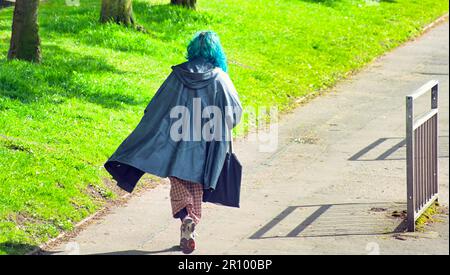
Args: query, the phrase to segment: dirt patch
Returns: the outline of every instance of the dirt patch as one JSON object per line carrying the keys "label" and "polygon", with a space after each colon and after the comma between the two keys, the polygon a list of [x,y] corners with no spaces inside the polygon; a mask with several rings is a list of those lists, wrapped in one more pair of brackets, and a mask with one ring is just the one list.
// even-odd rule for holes
{"label": "dirt patch", "polygon": [[387,210],[387,208],[375,207],[374,207],[369,210],[372,212],[386,212]]}
{"label": "dirt patch", "polygon": [[407,211],[405,210],[402,211],[396,210],[391,213],[391,217],[401,219],[406,220],[407,215]]}
{"label": "dirt patch", "polygon": [[292,142],[302,144],[316,144],[318,143],[320,139],[319,138],[315,133],[309,132],[299,136],[301,137],[292,138]]}
{"label": "dirt patch", "polygon": [[86,189],[86,191],[90,196],[91,197],[95,200],[102,201],[106,200],[105,199],[104,195],[102,195],[102,192],[98,190],[98,188],[93,185],[89,184]]}
{"label": "dirt patch", "polygon": [[102,181],[105,186],[110,190],[116,194],[117,196],[122,197],[128,194],[128,193],[119,187],[118,187],[116,182],[109,178],[103,178]]}
{"label": "dirt patch", "polygon": [[2,139],[0,141],[3,147],[4,147],[7,149],[14,151],[18,151],[25,152],[31,154],[33,153],[33,151],[30,147],[25,144],[15,141],[8,139]]}
{"label": "dirt patch", "polygon": [[5,220],[12,222],[16,224],[16,226],[22,229],[25,229],[27,224],[31,224],[29,223],[35,224],[39,224],[43,221],[35,217],[33,217],[26,213],[21,212],[17,212],[19,213],[9,215],[7,219]]}

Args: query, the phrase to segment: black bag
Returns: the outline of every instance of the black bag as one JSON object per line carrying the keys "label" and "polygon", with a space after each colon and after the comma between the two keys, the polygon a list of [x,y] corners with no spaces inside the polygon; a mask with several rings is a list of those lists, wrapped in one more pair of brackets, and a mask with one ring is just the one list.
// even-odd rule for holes
{"label": "black bag", "polygon": [[221,205],[240,208],[240,195],[242,172],[242,166],[233,151],[232,141],[230,141],[230,149],[227,153],[223,167],[221,173],[217,182],[216,189],[212,190],[204,190],[203,197],[203,202],[208,202]]}

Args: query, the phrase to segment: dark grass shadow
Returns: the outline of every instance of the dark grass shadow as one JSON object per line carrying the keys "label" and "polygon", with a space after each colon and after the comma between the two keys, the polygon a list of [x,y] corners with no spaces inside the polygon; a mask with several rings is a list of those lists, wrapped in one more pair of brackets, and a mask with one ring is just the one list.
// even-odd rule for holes
{"label": "dark grass shadow", "polygon": [[[0,96],[26,103],[30,103],[50,101],[56,104],[63,102],[68,98],[76,98],[109,108],[116,108],[123,104],[130,105],[138,105],[146,103],[129,94],[123,89],[109,89],[79,79],[87,74],[104,74],[119,75],[125,73],[97,57],[87,55],[77,51],[69,51],[61,47],[53,45],[45,45],[45,41],[63,37],[85,45],[125,52],[134,52],[156,56],[168,53],[161,50],[161,45],[165,45],[167,41],[176,40],[183,44],[201,26],[206,26],[218,18],[203,12],[199,12],[168,4],[156,5],[147,2],[139,1],[134,2],[135,15],[139,24],[143,25],[149,31],[146,33],[113,24],[103,25],[99,23],[100,2],[82,2],[79,7],[66,6],[58,2],[43,2],[40,11],[40,30],[42,41],[43,63],[39,65],[22,62],[7,62],[3,56],[0,60]],[[11,14],[1,13],[2,27],[10,29]]]}
{"label": "dark grass shadow", "polygon": [[[49,34],[53,33],[64,34],[76,34],[88,28],[92,27],[94,22],[97,21],[100,13],[100,4],[90,1],[81,1],[79,6],[72,6],[64,5],[63,2],[56,3],[50,2],[44,2],[40,3],[39,14],[39,25],[41,34]],[[3,12],[0,15],[0,21],[7,21],[9,25],[12,21],[12,15],[14,7],[10,7],[9,12]],[[5,29],[5,26],[0,26],[0,29]],[[54,6],[58,6],[58,9],[55,9]],[[97,16],[96,20],[93,19]],[[8,29],[12,29],[9,26]]]}
{"label": "dark grass shadow", "polygon": [[2,9],[0,7],[0,23],[1,21],[0,27],[0,31],[11,31],[12,27],[12,21],[13,7],[6,7]]}
{"label": "dark grass shadow", "polygon": [[125,73],[101,59],[96,57],[68,51],[57,46],[51,45],[43,46],[44,60],[41,65],[17,61],[12,62],[5,60],[0,60],[0,96],[5,97],[25,103],[32,103],[49,100],[53,103],[59,103],[54,98],[59,98],[59,102],[63,102],[65,98],[76,98],[109,108],[115,108],[123,104],[132,105],[145,104],[131,95],[124,94],[119,91],[105,91],[101,89],[96,89],[87,83],[75,78],[75,74],[100,74],[104,73],[113,74],[121,74]]}
{"label": "dark grass shadow", "polygon": [[[75,35],[87,29],[95,27],[95,25],[99,24],[100,8],[100,4],[90,1],[81,1],[79,6],[72,6],[62,5],[56,10],[53,8],[40,8],[39,23],[41,32],[52,35],[71,34]],[[46,3],[41,3],[42,6],[49,5]]]}
{"label": "dark grass shadow", "polygon": [[[330,7],[333,7],[342,2],[342,0],[298,0],[302,2],[303,2],[319,4]],[[398,1],[396,0],[372,0],[370,1],[376,4],[377,2],[380,3],[395,3]]]}
{"label": "dark grass shadow", "polygon": [[[42,41],[50,41],[54,39],[66,38],[84,45],[121,52],[137,53],[151,56],[160,57],[167,54],[166,43],[176,41],[183,46],[193,34],[202,29],[207,29],[211,23],[220,21],[220,15],[212,15],[207,12],[194,11],[181,7],[168,4],[154,4],[143,1],[133,1],[134,12],[137,23],[145,28],[146,32],[111,23],[103,24],[99,23],[100,1],[96,2],[91,1],[85,2],[81,1],[79,8],[51,2],[43,2],[40,11],[39,21],[40,25],[40,32]],[[11,28],[11,15],[3,12],[0,16],[1,29],[9,32]],[[172,46],[174,51],[180,51],[181,56],[185,51]],[[44,50],[44,55],[48,54]]]}
{"label": "dark grass shadow", "polygon": [[112,23],[104,24],[99,23],[100,3],[83,3],[78,7],[69,7],[61,6],[57,13],[52,9],[41,9],[40,24],[41,32],[43,36],[54,37],[58,37],[62,35],[68,36],[72,36],[73,40],[78,41],[86,45],[126,52],[136,52],[148,54],[158,54],[155,48],[147,39],[159,40],[161,43],[169,41],[185,41],[201,28],[206,28],[209,24],[218,20],[218,16],[213,16],[206,12],[193,11],[185,8],[168,4],[153,4],[148,2],[136,1],[132,4],[137,24],[143,26],[146,32],[135,29],[117,25]]}
{"label": "dark grass shadow", "polygon": [[195,11],[181,7],[168,4],[161,4],[157,5],[146,2],[135,2],[134,4],[136,16],[139,23],[144,25],[155,37],[165,41],[177,40],[181,37],[191,36],[195,31],[199,31],[201,27],[205,28],[212,23],[220,22],[220,18],[221,17],[204,12]]}
{"label": "dark grass shadow", "polygon": [[8,255],[21,255],[29,253],[34,251],[38,251],[39,247],[34,245],[16,242],[2,242],[4,243],[0,243],[0,250],[5,252]]}
{"label": "dark grass shadow", "polygon": [[9,1],[1,0],[0,1],[0,9],[1,9],[12,6],[15,4]]}
{"label": "dark grass shadow", "polygon": [[[0,31],[11,31],[11,26],[0,25]],[[9,39],[8,42],[9,44]]]}
{"label": "dark grass shadow", "polygon": [[[154,4],[139,1],[133,3],[135,17],[138,25],[142,26],[146,30],[144,32],[110,23],[105,26],[101,24],[97,21],[97,17],[91,19],[91,27],[95,28],[88,32],[79,32],[76,38],[84,44],[125,52],[131,52],[152,55],[162,55],[159,51],[158,47],[163,47],[169,42],[178,41],[183,45],[196,32],[202,29],[208,28],[211,23],[217,21],[216,17],[204,12],[193,11],[185,8],[168,4]],[[128,37],[128,39],[123,39],[124,32]]]}
{"label": "dark grass shadow", "polygon": [[305,2],[310,3],[323,5],[329,7],[334,7],[341,2],[343,1],[341,0],[298,0],[301,2]]}

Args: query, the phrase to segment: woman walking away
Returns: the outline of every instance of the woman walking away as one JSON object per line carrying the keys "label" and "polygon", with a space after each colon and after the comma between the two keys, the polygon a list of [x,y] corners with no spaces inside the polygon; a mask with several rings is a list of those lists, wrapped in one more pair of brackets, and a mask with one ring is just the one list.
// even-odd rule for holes
{"label": "woman walking away", "polygon": [[107,170],[124,190],[132,192],[136,184],[145,172],[161,177],[169,177],[171,185],[170,194],[173,217],[181,220],[181,232],[180,245],[183,253],[191,253],[195,248],[194,231],[202,216],[202,197],[204,191],[215,189],[225,163],[228,159],[232,129],[240,120],[242,109],[236,90],[227,73],[226,58],[217,35],[211,31],[204,31],[196,34],[189,44],[187,50],[187,62],[172,67],[172,71],[145,109],[143,117],[137,127],[123,142],[105,164]]}

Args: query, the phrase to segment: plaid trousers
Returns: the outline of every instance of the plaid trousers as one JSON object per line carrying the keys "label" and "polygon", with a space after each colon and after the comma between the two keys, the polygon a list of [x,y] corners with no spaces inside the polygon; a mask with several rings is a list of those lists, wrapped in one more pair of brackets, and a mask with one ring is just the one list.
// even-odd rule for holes
{"label": "plaid trousers", "polygon": [[203,185],[198,183],[191,182],[174,177],[169,177],[171,185],[170,194],[172,210],[173,217],[180,211],[184,208],[186,208],[189,217],[193,219],[196,224],[198,224],[201,218],[201,210],[203,194]]}

